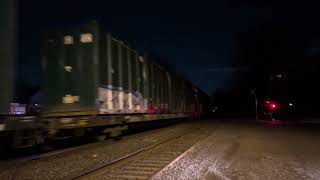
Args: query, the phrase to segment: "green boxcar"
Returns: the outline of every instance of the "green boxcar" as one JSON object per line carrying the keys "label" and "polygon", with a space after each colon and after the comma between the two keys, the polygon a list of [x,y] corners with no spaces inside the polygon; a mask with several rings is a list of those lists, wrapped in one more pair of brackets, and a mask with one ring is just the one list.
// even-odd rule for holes
{"label": "green boxcar", "polygon": [[16,17],[16,0],[1,0],[0,5],[0,23],[1,21],[0,30],[0,83],[1,81],[0,90],[0,114],[9,114],[9,106],[13,99],[14,69],[14,60],[16,53],[15,49],[15,45],[16,37],[15,39],[16,27],[16,21],[15,23]]}
{"label": "green boxcar", "polygon": [[94,23],[85,25],[78,29],[68,29],[56,31],[48,33],[43,63],[44,67],[45,80],[44,87],[44,103],[45,107],[44,111],[46,115],[53,115],[57,116],[89,114],[96,114],[96,103],[99,69],[100,48],[99,35],[99,30],[97,24]]}
{"label": "green boxcar", "polygon": [[138,53],[121,41],[116,39],[101,29],[96,22],[74,28],[59,30],[50,32],[46,37],[45,48],[43,60],[45,77],[44,90],[44,116],[51,116],[88,115],[123,113],[144,113],[147,109],[145,108],[148,97],[147,90],[149,89],[144,86],[147,82],[146,62],[142,58],[139,58]]}
{"label": "green boxcar", "polygon": [[44,116],[61,116],[84,115],[111,114],[142,113],[148,113],[149,102],[156,106],[156,111],[152,113],[181,113],[187,111],[192,97],[185,97],[190,95],[192,91],[190,87],[186,86],[186,82],[173,74],[169,74],[163,67],[158,64],[149,55],[139,56],[136,50],[132,49],[126,44],[102,30],[96,22],[91,23],[74,28],[58,30],[48,33],[45,42],[45,48],[43,61],[45,78],[44,82]]}

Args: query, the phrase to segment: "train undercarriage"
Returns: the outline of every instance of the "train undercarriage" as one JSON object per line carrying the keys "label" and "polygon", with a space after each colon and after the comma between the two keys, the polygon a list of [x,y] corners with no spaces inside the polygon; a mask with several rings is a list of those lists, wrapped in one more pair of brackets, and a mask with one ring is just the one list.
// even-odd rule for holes
{"label": "train undercarriage", "polygon": [[192,117],[191,114],[141,114],[125,115],[110,115],[88,116],[81,116],[61,117],[47,118],[31,116],[10,116],[3,118],[0,124],[0,136],[2,147],[16,149],[36,146],[41,145],[48,141],[66,139],[76,137],[90,136],[94,137],[98,140],[103,140],[107,137],[115,138],[119,136],[128,129],[128,125],[135,123],[153,122],[162,120],[179,119],[184,119]]}

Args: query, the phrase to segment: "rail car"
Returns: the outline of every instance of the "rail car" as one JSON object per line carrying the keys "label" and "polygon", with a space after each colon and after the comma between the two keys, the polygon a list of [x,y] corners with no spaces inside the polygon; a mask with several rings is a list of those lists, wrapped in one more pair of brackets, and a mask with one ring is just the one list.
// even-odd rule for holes
{"label": "rail car", "polygon": [[[11,124],[10,135],[14,138],[13,143],[15,147],[22,147],[35,145],[43,142],[47,139],[56,139],[77,136],[83,136],[88,133],[94,133],[98,135],[108,134],[112,136],[116,136],[126,129],[130,123],[180,118],[198,118],[205,113],[208,99],[202,91],[190,83],[173,73],[169,72],[146,53],[142,54],[106,31],[95,21],[90,23],[70,28],[62,28],[48,32],[44,39],[43,61],[44,83],[42,88],[44,96],[41,112],[38,117],[20,117],[8,118],[3,125],[3,131]],[[18,129],[21,123],[29,125]]]}

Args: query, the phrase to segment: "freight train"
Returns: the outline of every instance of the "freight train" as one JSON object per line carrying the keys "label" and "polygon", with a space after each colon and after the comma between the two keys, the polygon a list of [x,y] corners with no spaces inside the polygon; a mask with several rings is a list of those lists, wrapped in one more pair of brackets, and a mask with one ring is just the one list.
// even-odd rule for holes
{"label": "freight train", "polygon": [[181,118],[198,118],[207,111],[208,99],[207,95],[189,82],[170,72],[154,60],[153,56],[146,53],[141,54],[122,41],[114,37],[96,22],[90,23],[69,28],[62,28],[51,31],[46,34],[43,47],[43,65],[44,83],[42,89],[44,94],[41,112],[38,116],[12,116],[3,121],[1,130],[11,137],[14,147],[32,146],[43,143],[48,139],[55,139],[79,136],[83,136],[89,133],[101,136],[108,134],[112,136],[116,136],[126,129],[130,123],[170,119]]}

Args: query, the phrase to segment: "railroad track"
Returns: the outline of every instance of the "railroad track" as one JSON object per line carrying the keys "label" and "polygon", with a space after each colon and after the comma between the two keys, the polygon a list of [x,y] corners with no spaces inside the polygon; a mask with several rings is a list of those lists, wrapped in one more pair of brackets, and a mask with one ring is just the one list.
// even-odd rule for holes
{"label": "railroad track", "polygon": [[[0,170],[4,170],[16,165],[19,164],[25,163],[29,161],[37,160],[45,158],[53,157],[54,156],[68,152],[74,151],[88,147],[92,146],[94,143],[88,143],[90,144],[85,144],[71,147],[57,150],[54,150],[43,153],[32,155],[26,157],[16,158],[11,159],[2,161],[0,163]],[[96,142],[95,144],[98,143],[102,143],[100,142]]]}
{"label": "railroad track", "polygon": [[[17,165],[20,164],[27,163],[25,162],[36,160],[53,157],[57,155],[58,155],[69,152],[79,150],[86,148],[88,148],[91,146],[97,146],[97,144],[101,143],[105,144],[106,142],[107,141],[113,142],[113,140],[111,139],[105,141],[88,143],[88,144],[77,145],[65,148],[60,149],[56,149],[50,150],[46,152],[39,153],[35,152],[35,154],[29,155],[16,158],[10,158],[6,160],[0,160],[0,170],[4,170]],[[140,150],[138,151],[140,151],[144,149],[144,148]]]}
{"label": "railroad track", "polygon": [[114,161],[105,163],[76,174],[73,174],[65,179],[147,179],[158,172],[173,161],[179,157],[183,154],[187,152],[196,144],[205,139],[214,132],[212,131],[203,132],[200,128],[168,139],[154,144],[115,160]]}

